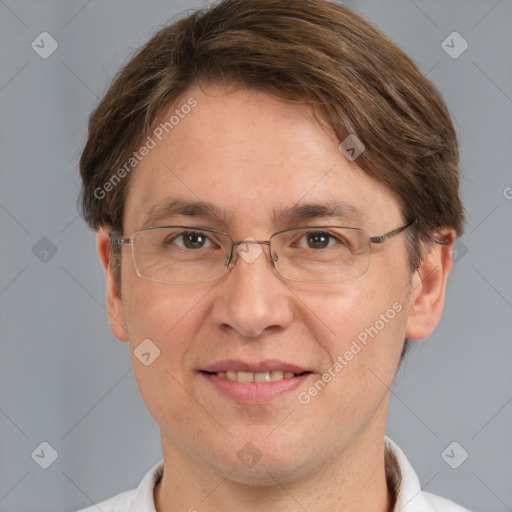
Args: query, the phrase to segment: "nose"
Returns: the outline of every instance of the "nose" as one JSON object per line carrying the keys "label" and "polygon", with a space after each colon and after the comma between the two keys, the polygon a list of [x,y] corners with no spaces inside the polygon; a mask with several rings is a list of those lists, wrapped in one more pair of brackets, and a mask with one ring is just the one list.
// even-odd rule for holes
{"label": "nose", "polygon": [[268,243],[259,243],[255,241],[247,242],[241,242],[234,247],[235,252],[229,266],[230,269],[219,284],[212,312],[212,319],[218,327],[225,331],[231,331],[244,338],[251,339],[260,337],[268,333],[283,330],[291,323],[293,317],[292,304],[288,287],[284,284],[276,271],[270,258],[270,249]]}

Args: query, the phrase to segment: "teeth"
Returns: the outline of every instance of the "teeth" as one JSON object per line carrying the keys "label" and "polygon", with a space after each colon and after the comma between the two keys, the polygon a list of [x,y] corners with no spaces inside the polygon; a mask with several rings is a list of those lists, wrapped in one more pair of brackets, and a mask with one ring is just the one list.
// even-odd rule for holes
{"label": "teeth", "polygon": [[244,372],[241,371],[237,372],[237,378],[238,382],[243,382],[245,383],[254,382],[254,374],[249,372]]}
{"label": "teeth", "polygon": [[[282,380],[284,376],[284,372],[276,370],[277,371],[271,371],[270,374],[270,381],[275,381]],[[293,377],[293,374],[292,375]]]}
{"label": "teeth", "polygon": [[[227,371],[226,374],[227,379],[228,379],[231,381],[236,381],[237,379],[237,372],[235,371]],[[221,377],[221,373],[223,372],[221,372],[216,375],[219,377]]]}
{"label": "teeth", "polygon": [[258,383],[266,382],[270,382],[271,380],[271,376],[269,372],[259,372],[253,374],[253,382],[260,382]]}
{"label": "teeth", "polygon": [[292,378],[296,375],[292,372],[285,372],[277,370],[256,373],[241,371],[234,371],[230,370],[225,372],[221,371],[216,373],[216,376],[220,378],[226,378],[231,381],[235,381],[245,383],[252,383],[250,382],[262,383],[278,381],[284,379]]}

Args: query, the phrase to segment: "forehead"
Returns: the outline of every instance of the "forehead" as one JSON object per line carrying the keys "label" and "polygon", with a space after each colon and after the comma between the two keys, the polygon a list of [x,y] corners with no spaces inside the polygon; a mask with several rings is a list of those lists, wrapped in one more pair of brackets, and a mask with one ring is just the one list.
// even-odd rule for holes
{"label": "forehead", "polygon": [[[152,217],[158,218],[169,206],[190,203],[209,205],[201,212],[225,227],[240,226],[275,227],[276,223],[294,217],[286,214],[290,210],[300,218],[300,207],[304,206],[302,213],[312,206],[324,204],[367,226],[374,220],[379,220],[386,209],[391,216],[399,214],[398,202],[391,191],[359,169],[355,163],[348,161],[338,149],[338,141],[320,112],[315,112],[310,105],[284,102],[259,91],[227,88],[215,83],[202,91],[198,86],[192,87],[162,116],[160,130],[150,135],[155,145],[132,172],[125,208],[125,229],[138,229]],[[181,213],[191,212],[189,205],[181,209]]]}

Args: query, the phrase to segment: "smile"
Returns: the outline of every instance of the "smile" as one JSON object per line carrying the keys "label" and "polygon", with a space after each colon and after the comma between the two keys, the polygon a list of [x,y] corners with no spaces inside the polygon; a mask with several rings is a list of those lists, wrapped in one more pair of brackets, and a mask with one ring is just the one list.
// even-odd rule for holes
{"label": "smile", "polygon": [[253,372],[229,370],[230,371],[221,371],[214,374],[221,379],[227,379],[231,381],[245,383],[266,383],[278,381],[285,379],[289,379],[302,374],[297,374],[289,371],[273,370],[253,373]]}

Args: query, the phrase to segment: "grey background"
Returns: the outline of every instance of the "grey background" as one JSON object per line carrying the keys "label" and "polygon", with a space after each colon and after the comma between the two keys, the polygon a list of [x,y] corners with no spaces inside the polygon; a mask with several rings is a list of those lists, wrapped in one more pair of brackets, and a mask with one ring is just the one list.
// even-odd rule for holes
{"label": "grey background", "polygon": [[[95,252],[94,234],[85,227],[76,210],[79,187],[77,160],[86,135],[87,117],[120,65],[163,24],[181,11],[203,5],[196,1],[0,0],[0,211],[1,233],[0,307],[1,322],[0,397],[0,512],[72,511],[137,486],[145,472],[161,458],[158,430],[143,404],[133,379],[127,346],[111,336],[106,318],[104,278]],[[512,0],[355,0],[345,3],[362,13],[398,43],[439,87],[451,109],[460,136],[462,159],[462,195],[467,207],[468,223],[450,280],[445,316],[431,339],[416,344],[393,389],[388,433],[408,455],[426,490],[443,495],[477,511],[512,511],[512,342],[512,229],[512,164]],[[30,46],[41,32],[48,31],[60,46],[48,59],[42,59]],[[451,469],[440,454],[454,440],[470,455],[458,469]],[[467,50],[455,60],[440,45],[455,30],[470,44]],[[46,470],[37,465],[44,457],[30,454],[45,440],[58,452],[58,459]],[[464,452],[456,446],[451,460],[457,461]]]}

